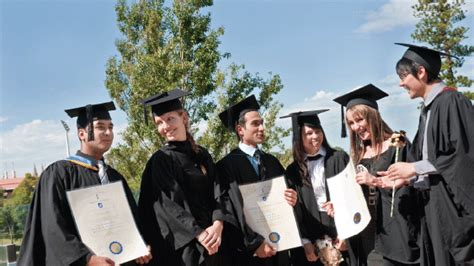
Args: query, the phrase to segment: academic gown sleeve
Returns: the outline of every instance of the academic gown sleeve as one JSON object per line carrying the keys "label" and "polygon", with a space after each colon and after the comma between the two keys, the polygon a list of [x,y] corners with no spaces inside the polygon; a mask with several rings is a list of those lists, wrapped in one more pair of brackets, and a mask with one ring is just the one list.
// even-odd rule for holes
{"label": "academic gown sleeve", "polygon": [[440,94],[432,104],[428,132],[428,159],[442,177],[440,181],[430,177],[431,188],[430,197],[432,201],[443,197],[446,205],[438,204],[440,219],[447,222],[442,228],[443,237],[451,249],[451,253],[457,261],[474,261],[474,208],[474,111],[471,101],[458,92],[450,91]]}
{"label": "academic gown sleeve", "polygon": [[[147,242],[153,241],[153,236],[158,228],[148,225],[157,223],[164,239],[171,243],[176,250],[184,246],[200,234],[203,230],[197,223],[192,214],[177,202],[185,202],[185,197],[176,180],[178,175],[182,175],[181,170],[171,157],[160,150],[153,155],[148,162],[144,171],[142,178],[141,190],[139,202],[139,206],[140,220],[145,223],[144,228]],[[150,219],[155,219],[155,221],[150,221]]]}
{"label": "academic gown sleeve", "polygon": [[25,235],[21,249],[18,265],[85,265],[88,257],[92,255],[88,248],[82,243],[78,236],[68,203],[66,196],[66,189],[62,180],[70,174],[59,163],[55,163],[47,168],[41,176],[34,194],[28,217],[26,223],[26,227]]}

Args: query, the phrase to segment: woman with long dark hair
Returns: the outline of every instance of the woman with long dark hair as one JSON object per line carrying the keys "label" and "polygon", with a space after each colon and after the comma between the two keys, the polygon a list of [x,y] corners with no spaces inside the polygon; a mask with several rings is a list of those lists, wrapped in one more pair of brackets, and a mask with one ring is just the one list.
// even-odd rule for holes
{"label": "woman with long dark hair", "polygon": [[339,262],[342,257],[341,251],[347,250],[345,240],[339,240],[333,217],[334,213],[326,180],[343,171],[349,161],[349,156],[344,152],[333,149],[329,144],[319,119],[318,114],[328,110],[317,110],[313,111],[293,113],[285,117],[292,117],[293,139],[293,155],[294,161],[287,167],[285,175],[289,186],[297,191],[298,199],[295,209],[295,215],[304,247],[291,250],[291,257],[294,265],[321,265],[321,260],[328,260],[314,247],[320,242],[329,241],[332,246],[334,253],[333,259]]}
{"label": "woman with long dark hair", "polygon": [[333,100],[346,107],[346,122],[349,128],[349,134],[351,149],[351,156],[358,169],[356,180],[362,186],[372,218],[366,229],[349,240],[356,259],[353,265],[367,265],[367,257],[373,249],[382,256],[384,265],[409,265],[418,263],[419,249],[416,243],[419,231],[419,215],[417,211],[417,197],[413,187],[401,187],[404,181],[398,181],[394,183],[377,176],[377,171],[384,171],[394,162],[407,160],[407,147],[403,134],[394,133],[383,120],[378,110],[377,100],[387,96],[387,94],[370,83],[358,89],[339,97]]}
{"label": "woman with long dark hair", "polygon": [[151,263],[155,265],[224,265],[219,260],[221,256],[216,255],[220,247],[224,216],[219,203],[219,194],[216,190],[216,179],[215,166],[212,158],[206,149],[196,144],[192,136],[189,132],[189,118],[179,99],[189,93],[176,89],[171,91],[145,99],[143,104],[151,106],[154,122],[160,135],[166,140],[166,144],[153,154],[149,160],[143,173],[139,202],[139,212],[145,239],[152,247],[154,257]]}

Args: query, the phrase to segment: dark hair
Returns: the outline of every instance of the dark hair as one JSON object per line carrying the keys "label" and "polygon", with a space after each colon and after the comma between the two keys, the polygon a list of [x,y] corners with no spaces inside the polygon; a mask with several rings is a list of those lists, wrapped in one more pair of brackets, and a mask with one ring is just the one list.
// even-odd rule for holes
{"label": "dark hair", "polygon": [[418,69],[422,66],[423,66],[426,71],[428,78],[426,83],[430,83],[439,79],[438,75],[440,74],[438,73],[434,73],[430,70],[422,65],[412,60],[406,58],[402,58],[397,62],[396,67],[396,71],[399,76],[403,76],[408,74],[412,74],[416,79],[418,79],[417,72],[418,74]]}
{"label": "dark hair", "polygon": [[[307,162],[305,161],[306,153],[304,149],[303,141],[301,136],[303,132],[304,125],[299,126],[299,130],[300,138],[293,138],[293,146],[292,148],[294,161],[298,167],[298,170],[304,184],[309,185],[311,184],[311,182],[308,171]],[[325,132],[321,126],[315,127],[307,126],[313,129],[321,129],[323,136],[323,143],[320,145],[325,148],[327,152],[332,151],[332,147],[328,143]]]}
{"label": "dark hair", "polygon": [[237,130],[235,129],[237,125],[239,125],[245,128],[246,120],[245,116],[248,112],[255,111],[257,110],[248,109],[246,110],[244,110],[240,115],[238,119],[235,123],[234,128],[234,130],[239,141],[241,140]]}

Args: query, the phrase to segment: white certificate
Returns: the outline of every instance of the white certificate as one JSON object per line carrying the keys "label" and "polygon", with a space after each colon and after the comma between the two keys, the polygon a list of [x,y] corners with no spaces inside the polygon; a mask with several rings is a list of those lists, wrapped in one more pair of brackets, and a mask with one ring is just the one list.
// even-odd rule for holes
{"label": "white certificate", "polygon": [[361,232],[370,222],[371,218],[363,193],[361,186],[357,183],[355,177],[356,175],[352,159],[344,170],[336,176],[327,179],[328,187],[335,214],[334,219],[339,239],[346,239]]}
{"label": "white certificate", "polygon": [[108,257],[118,264],[133,260],[148,253],[147,248],[137,228],[124,191],[121,181],[104,185],[100,185],[71,191],[67,192],[67,196],[77,228],[83,243],[96,255]]}
{"label": "white certificate", "polygon": [[292,207],[287,202],[284,197],[284,192],[287,188],[283,176],[269,180],[240,186],[238,186],[242,195],[243,201],[245,219],[248,226],[254,231],[265,237],[265,240],[279,251],[301,246],[301,240]]}

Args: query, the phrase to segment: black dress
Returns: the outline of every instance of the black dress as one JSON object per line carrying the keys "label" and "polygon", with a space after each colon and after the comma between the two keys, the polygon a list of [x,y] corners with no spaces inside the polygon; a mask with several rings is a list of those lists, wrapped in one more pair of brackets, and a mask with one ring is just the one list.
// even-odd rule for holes
{"label": "black dress", "polygon": [[[303,178],[300,176],[298,165],[294,162],[287,167],[285,175],[289,187],[295,189],[298,194],[298,201],[294,208],[300,236],[309,240],[313,243],[318,239],[322,239],[326,234],[334,240],[337,236],[337,232],[333,218],[328,216],[325,212],[320,212],[315,197],[313,188],[311,184],[307,182],[303,182]],[[333,177],[345,169],[349,161],[349,157],[344,151],[336,151],[331,149],[327,149],[324,159],[324,175],[326,179]],[[304,249],[302,247],[291,250],[291,259],[294,265],[322,265],[319,260],[315,262],[308,262],[304,253]],[[327,199],[330,200],[330,195],[326,185],[326,191]]]}
{"label": "black dress", "polygon": [[219,197],[215,190],[216,186],[215,169],[212,157],[203,147],[199,147],[199,153],[195,154],[189,141],[168,143],[151,156],[143,173],[139,201],[139,216],[143,226],[144,239],[151,245],[153,258],[150,265],[198,265],[202,264],[213,265],[219,264],[220,255],[208,256],[204,247],[195,239],[203,230],[212,225],[212,221],[224,219],[223,214],[220,208]]}
{"label": "black dress", "polygon": [[229,265],[250,266],[255,265],[289,265],[288,251],[279,252],[274,256],[267,259],[260,259],[253,256],[254,252],[261,244],[264,240],[264,237],[254,231],[246,224],[243,212],[243,200],[238,186],[241,185],[270,179],[284,174],[284,169],[277,158],[264,152],[261,157],[261,164],[264,168],[261,174],[257,174],[249,160],[248,155],[238,148],[232,151],[217,163],[218,174],[221,181],[222,188],[221,195],[228,195],[228,200],[224,200],[226,215],[228,223],[224,227],[224,234],[223,245],[227,253],[226,255],[231,261]]}
{"label": "black dress", "polygon": [[[67,191],[94,186],[101,184],[96,163],[97,161],[80,152],[75,155],[80,157],[84,160],[80,161],[62,160],[49,165],[41,175],[33,196],[25,226],[25,232],[17,265],[45,265],[49,266],[80,265],[86,265],[88,258],[93,254],[81,240],[76,227],[66,195]],[[136,206],[133,196],[123,176],[111,167],[107,167],[106,172],[110,182],[122,181],[123,187],[127,197],[129,205],[135,217],[137,213]]]}
{"label": "black dress", "polygon": [[[420,230],[420,220],[417,203],[417,192],[412,186],[405,186],[396,190],[394,200],[393,217],[390,216],[391,208],[392,189],[377,189],[376,202],[376,215],[371,217],[375,224],[375,250],[385,258],[387,264],[403,265],[406,264],[417,264],[420,256],[419,248],[417,242]],[[377,157],[361,159],[360,163],[366,167],[371,175],[376,176],[378,171],[386,171],[391,164],[395,163],[396,148],[391,146],[377,158]],[[399,153],[398,162],[406,161],[407,151],[407,147],[400,149]],[[374,238],[370,236],[371,241]]]}

